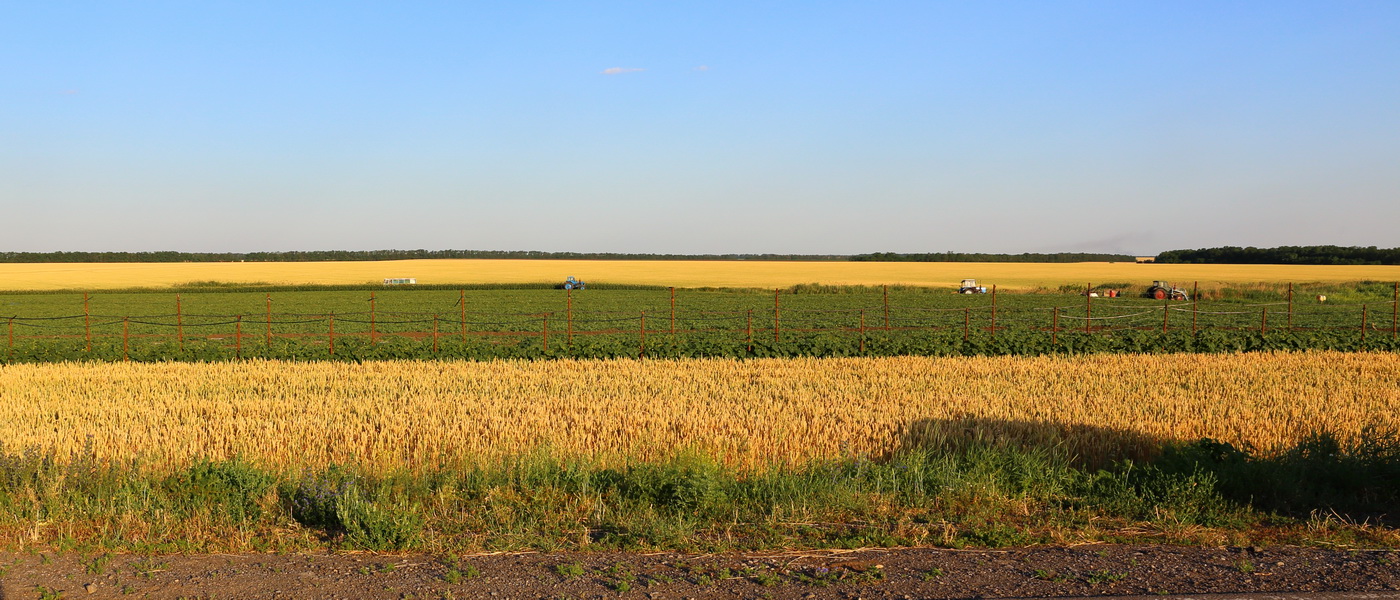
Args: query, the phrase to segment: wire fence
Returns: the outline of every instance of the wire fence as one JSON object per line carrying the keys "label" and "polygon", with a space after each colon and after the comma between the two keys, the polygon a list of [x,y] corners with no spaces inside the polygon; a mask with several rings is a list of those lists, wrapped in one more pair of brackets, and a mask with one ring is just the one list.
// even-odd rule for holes
{"label": "wire fence", "polygon": [[438,312],[379,311],[371,294],[368,310],[318,313],[274,312],[270,296],[265,311],[259,314],[218,314],[184,313],[177,296],[174,313],[130,315],[96,314],[88,311],[85,298],[82,313],[56,316],[0,316],[9,352],[22,344],[81,340],[87,352],[97,343],[121,339],[124,357],[133,341],[170,343],[182,350],[189,341],[226,343],[240,356],[245,345],[290,340],[323,346],[334,356],[337,340],[356,339],[378,344],[388,340],[410,340],[429,345],[435,353],[444,341],[510,343],[532,340],[547,352],[552,344],[572,345],[577,338],[623,335],[636,340],[639,355],[646,355],[647,336],[717,336],[733,341],[769,340],[780,344],[787,337],[817,334],[847,336],[864,352],[867,336],[874,332],[902,332],[909,335],[997,336],[1031,332],[1048,333],[1053,344],[1061,333],[1114,334],[1127,331],[1191,332],[1220,331],[1353,331],[1361,335],[1400,336],[1400,284],[1396,285],[1396,300],[1349,304],[1296,304],[1292,301],[1250,304],[1180,300],[1103,299],[1085,295],[1083,303],[1034,307],[998,305],[995,294],[963,307],[927,307],[890,304],[887,292],[878,305],[833,308],[783,307],[781,292],[776,292],[770,309],[700,310],[676,306],[674,289],[668,310],[581,310],[574,308],[571,295],[562,310],[536,312],[468,311],[463,300]]}

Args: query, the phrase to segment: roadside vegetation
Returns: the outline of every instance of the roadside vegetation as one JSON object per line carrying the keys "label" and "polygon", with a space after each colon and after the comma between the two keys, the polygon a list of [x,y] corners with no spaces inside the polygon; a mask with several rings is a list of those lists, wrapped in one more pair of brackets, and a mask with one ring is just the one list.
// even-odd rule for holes
{"label": "roadside vegetation", "polygon": [[289,471],[238,458],[202,462],[165,474],[145,469],[137,462],[103,462],[90,455],[58,456],[32,451],[0,456],[0,545],[11,550],[49,551],[192,552],[288,551],[320,548],[429,551],[441,554],[489,550],[675,550],[688,552],[927,545],[956,548],[1095,542],[1141,542],[1216,545],[1294,544],[1357,547],[1396,547],[1400,541],[1388,511],[1400,503],[1400,441],[1393,432],[1377,432],[1364,443],[1347,446],[1323,432],[1277,455],[1266,457],[1210,440],[1166,446],[1156,461],[1121,461],[1101,469],[1086,468],[1057,448],[986,444],[909,450],[882,460],[849,457],[741,471],[703,454],[683,453],[664,460],[607,465],[585,459],[563,460],[531,452],[475,466],[438,466],[421,472],[377,472],[348,465]]}

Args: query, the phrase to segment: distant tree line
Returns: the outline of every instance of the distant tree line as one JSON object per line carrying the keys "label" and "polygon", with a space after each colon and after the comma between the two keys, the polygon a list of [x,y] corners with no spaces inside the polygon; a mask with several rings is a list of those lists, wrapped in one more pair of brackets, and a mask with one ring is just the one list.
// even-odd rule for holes
{"label": "distant tree line", "polygon": [[1374,246],[1366,247],[1351,246],[1347,247],[1325,245],[1321,246],[1283,246],[1270,248],[1240,247],[1231,246],[1188,250],[1174,250],[1163,252],[1154,259],[1158,263],[1225,264],[1299,264],[1322,265],[1400,265],[1400,248],[1381,249]]}
{"label": "distant tree line", "polygon": [[1136,257],[1130,255],[1085,253],[1033,253],[1011,254],[963,253],[948,252],[942,253],[898,253],[884,252],[850,256],[849,260],[856,261],[887,262],[1011,262],[1044,263],[1101,262],[1135,262]]}
{"label": "distant tree line", "polygon": [[705,260],[728,261],[857,261],[880,262],[1017,262],[1040,263],[1095,262],[1134,262],[1135,256],[1116,254],[1073,253],[1032,253],[1010,254],[966,253],[894,253],[888,252],[852,255],[802,254],[677,254],[464,250],[391,250],[353,251],[338,250],[229,253],[211,253],[164,251],[146,252],[0,252],[0,263],[159,263],[182,262],[239,262],[374,261],[420,259],[563,259],[586,260]]}
{"label": "distant tree line", "polygon": [[761,254],[666,254],[461,250],[418,250],[324,251],[253,252],[245,253],[195,253],[168,251],[146,252],[0,252],[0,263],[153,263],[184,262],[239,262],[373,261],[419,259],[567,259],[594,260],[654,260],[803,261],[845,261],[850,257],[843,255]]}

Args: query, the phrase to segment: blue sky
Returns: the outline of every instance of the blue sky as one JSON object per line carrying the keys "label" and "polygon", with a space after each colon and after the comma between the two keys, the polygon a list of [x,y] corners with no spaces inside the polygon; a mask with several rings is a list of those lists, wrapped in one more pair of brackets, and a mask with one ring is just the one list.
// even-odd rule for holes
{"label": "blue sky", "polygon": [[5,2],[0,6],[0,250],[232,251],[401,248],[702,253],[1020,252],[1103,251],[1150,254],[1166,249],[1226,245],[1400,245],[1400,2],[538,2]]}

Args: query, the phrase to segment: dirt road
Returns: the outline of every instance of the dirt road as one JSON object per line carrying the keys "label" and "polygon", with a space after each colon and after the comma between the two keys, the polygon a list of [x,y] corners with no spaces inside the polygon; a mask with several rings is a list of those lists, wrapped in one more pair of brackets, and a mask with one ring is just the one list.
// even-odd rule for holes
{"label": "dirt road", "polygon": [[283,555],[186,555],[147,557],[131,555],[0,554],[0,599],[75,598],[176,598],[443,599],[644,598],[649,600],[699,598],[839,599],[1102,597],[1106,596],[1203,597],[1207,594],[1278,594],[1334,591],[1373,592],[1343,597],[1400,598],[1400,551],[1297,548],[1198,548],[1151,546],[1082,546],[989,550],[904,549],[696,556],[676,554],[572,553],[483,555],[451,558],[413,554],[330,553]]}

